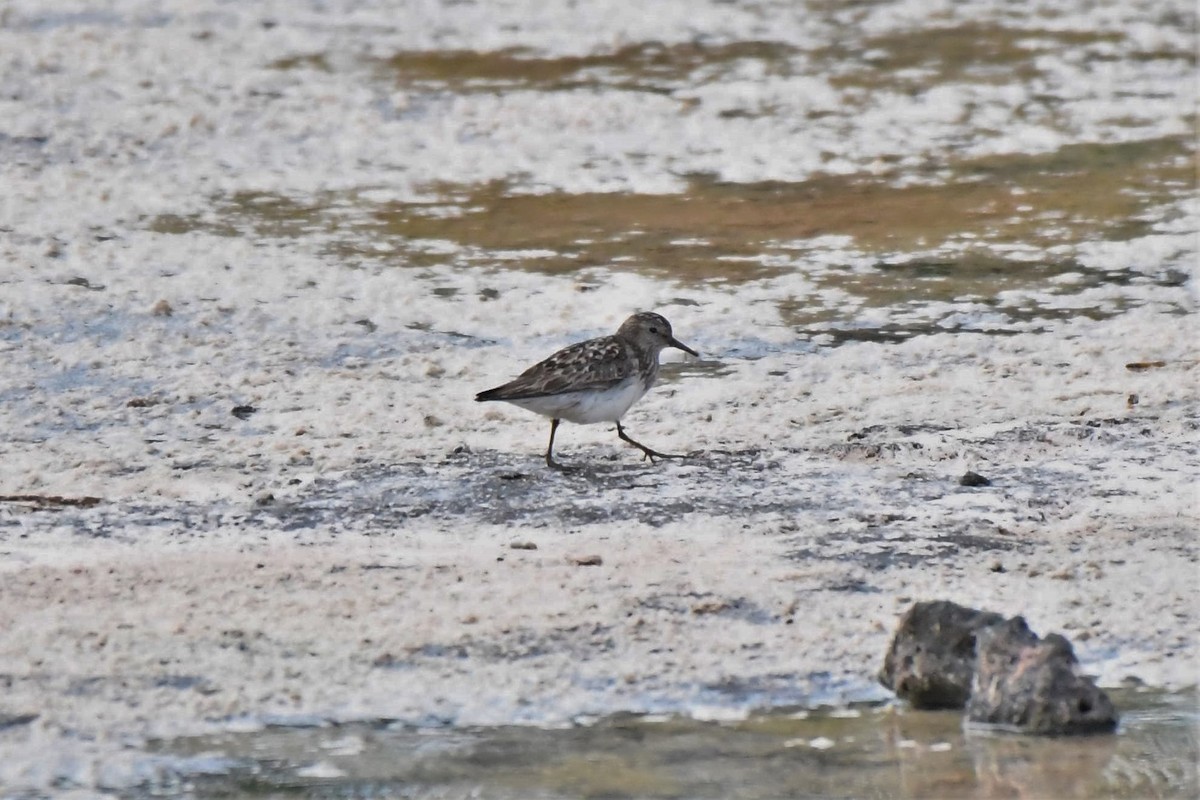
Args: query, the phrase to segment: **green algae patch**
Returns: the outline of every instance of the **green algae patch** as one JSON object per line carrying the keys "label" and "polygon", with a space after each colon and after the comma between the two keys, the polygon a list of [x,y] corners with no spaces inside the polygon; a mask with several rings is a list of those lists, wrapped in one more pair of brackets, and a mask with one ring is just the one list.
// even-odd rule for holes
{"label": "green algae patch", "polygon": [[332,194],[325,194],[306,202],[274,193],[238,192],[217,200],[210,213],[185,215],[163,214],[151,219],[148,226],[154,232],[169,234],[184,234],[198,231],[217,236],[262,239],[280,238],[295,239],[317,230],[335,230],[337,226],[330,217],[329,212],[336,199]]}
{"label": "green algae patch", "polygon": [[891,88],[961,81],[988,82],[1027,80],[1037,76],[1036,59],[1048,51],[1077,50],[1100,44],[1118,44],[1124,37],[1110,32],[1010,28],[997,24],[968,23],[894,31],[855,42],[852,47],[835,44],[822,49],[815,54],[819,62],[828,65],[834,72],[831,82],[838,87]]}
{"label": "green algae patch", "polygon": [[[447,263],[568,274],[596,268],[641,272],[682,282],[741,281],[807,270],[804,254],[822,247],[817,237],[842,236],[843,248],[879,258],[881,272],[870,281],[879,293],[924,291],[930,299],[947,299],[1033,285],[1079,267],[1067,257],[1013,258],[1005,253],[1014,247],[1033,252],[1100,239],[1123,241],[1149,234],[1163,207],[1187,194],[1195,184],[1191,143],[1181,136],[1123,143],[1072,145],[1050,153],[1001,155],[960,161],[939,171],[940,180],[904,186],[866,176],[819,176],[805,182],[728,183],[703,175],[692,176],[684,193],[656,195],[627,193],[527,194],[504,182],[425,187],[430,200],[419,202],[373,201],[369,191],[327,192],[303,199],[249,191],[215,199],[212,210],[198,215],[164,215],[147,221],[151,230],[172,235],[195,231],[268,240],[312,240],[323,251],[346,263],[374,262],[421,267]],[[976,275],[977,286],[950,286],[945,280],[963,271]]]}
{"label": "green algae patch", "polygon": [[326,53],[311,53],[291,56],[275,60],[269,64],[270,68],[284,71],[304,69],[316,70],[323,72],[333,72],[333,68]]}
{"label": "green algae patch", "polygon": [[622,46],[606,53],[564,56],[545,56],[524,48],[483,51],[460,50],[404,51],[372,63],[376,73],[401,88],[440,88],[458,92],[512,90],[563,90],[604,87],[646,91],[661,91],[702,74],[705,79],[716,77],[739,61],[752,60],[762,63],[767,74],[789,74],[797,49],[784,43],[768,41],[744,41],[708,44],[703,42],[666,43],[647,41]]}

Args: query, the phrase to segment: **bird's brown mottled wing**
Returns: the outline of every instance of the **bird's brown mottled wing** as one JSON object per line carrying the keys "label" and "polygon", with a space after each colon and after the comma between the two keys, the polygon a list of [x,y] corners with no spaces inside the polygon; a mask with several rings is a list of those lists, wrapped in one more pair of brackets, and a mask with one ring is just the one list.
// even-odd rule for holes
{"label": "bird's brown mottled wing", "polygon": [[600,390],[614,386],[637,372],[637,359],[629,345],[611,336],[581,342],[563,349],[529,368],[511,382],[477,394],[476,400],[514,400],[586,390]]}

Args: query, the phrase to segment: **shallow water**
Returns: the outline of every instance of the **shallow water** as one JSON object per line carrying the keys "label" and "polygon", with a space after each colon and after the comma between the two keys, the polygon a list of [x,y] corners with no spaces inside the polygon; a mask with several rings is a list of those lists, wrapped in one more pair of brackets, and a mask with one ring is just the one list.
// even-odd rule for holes
{"label": "shallow water", "polygon": [[[934,185],[894,186],[887,179],[824,177],[798,183],[729,183],[695,175],[678,194],[576,193],[526,194],[505,183],[433,187],[434,198],[421,202],[372,201],[370,192],[331,193],[303,201],[275,195],[246,193],[215,199],[212,211],[185,217],[167,214],[148,223],[160,233],[205,233],[270,241],[311,238],[349,267],[367,263],[410,268],[452,263],[464,268],[501,268],[580,276],[582,290],[603,280],[603,268],[612,265],[687,286],[716,286],[776,278],[781,289],[775,302],[787,325],[823,328],[854,306],[856,312],[919,310],[931,304],[981,305],[997,314],[987,330],[1003,330],[1015,322],[1062,317],[1056,310],[1068,306],[1067,316],[1120,313],[1122,302],[1099,308],[1070,299],[1095,288],[1135,283],[1172,288],[1187,280],[1182,269],[1134,262],[1110,269],[1089,269],[1066,247],[1093,240],[1123,242],[1146,236],[1188,189],[1193,167],[1188,139],[1173,137],[1143,142],[1072,146],[1048,155],[988,157],[953,163]],[[804,292],[802,305],[786,294]]]}
{"label": "shallow water", "polygon": [[[37,0],[16,0],[1,11],[0,142],[0,388],[0,568],[7,571],[0,608],[0,791],[138,786],[145,732],[198,731],[216,721],[365,716],[462,728],[284,728],[164,745],[164,752],[223,751],[184,770],[202,793],[400,794],[463,795],[476,785],[499,796],[732,796],[758,779],[761,794],[1173,794],[1194,789],[1195,723],[1171,698],[1129,697],[1125,728],[1116,738],[1040,744],[959,734],[954,719],[862,707],[858,718],[816,710],[802,721],[780,712],[728,724],[614,715],[711,707],[715,716],[829,700],[863,688],[898,614],[913,600],[936,595],[1032,617],[1040,632],[1065,631],[1108,686],[1135,675],[1154,685],[1186,686],[1196,645],[1196,260],[1195,9],[1179,0],[1100,3],[658,2],[652,15],[636,4],[423,2],[336,0],[307,5],[196,0],[162,12],[47,12]],[[547,422],[471,398],[570,341],[608,332],[633,309],[660,309],[704,359],[664,365],[661,384],[625,420],[633,436],[691,459],[651,466],[599,427],[564,427],[556,448],[579,472],[548,476],[543,467]],[[568,731],[470,725],[551,724],[587,711],[604,717]],[[960,485],[969,468],[992,485]]]}
{"label": "shallow water", "polygon": [[518,727],[455,729],[415,729],[382,724],[308,728],[280,728],[158,743],[155,752],[195,759],[175,777],[202,798],[234,795],[322,797],[639,798],[917,798],[944,797],[1143,798],[1194,797],[1200,788],[1196,766],[1199,753],[1197,696],[1121,690],[1113,694],[1124,715],[1117,735],[1054,739],[964,731],[957,712],[920,712],[870,704],[842,708],[794,709],[755,714],[743,720],[705,722],[682,718],[622,715],[591,720],[563,730]]}
{"label": "shallow water", "polygon": [[[482,95],[497,101],[473,111],[458,144],[484,146],[487,159],[511,163],[503,177],[473,181],[440,174],[399,199],[387,181],[313,193],[250,191],[208,194],[203,210],[156,215],[144,223],[154,233],[245,237],[265,243],[305,242],[344,268],[418,268],[405,280],[430,281],[429,293],[450,291],[421,270],[447,266],[475,272],[516,270],[575,278],[580,292],[598,288],[615,272],[630,272],[687,287],[736,291],[757,281],[765,302],[802,338],[829,334],[824,342],[895,341],[928,332],[1036,330],[1063,318],[1116,315],[1187,281],[1187,243],[1177,242],[1145,259],[1120,248],[1174,223],[1195,186],[1193,135],[1134,132],[1162,97],[1151,78],[1133,80],[1120,95],[1128,116],[1089,106],[1119,52],[1146,71],[1175,75],[1195,57],[1166,43],[1150,49],[1111,31],[1059,30],[1046,18],[986,22],[960,21],[864,36],[854,25],[859,12],[814,3],[809,13],[827,29],[803,47],[778,40],[639,42],[588,55],[546,55],[532,48],[420,50],[367,58],[343,52],[301,54],[272,63],[282,73],[360,74],[378,89],[398,89],[395,113],[419,139],[423,124]],[[585,156],[614,133],[594,131],[587,110],[600,97],[623,103],[644,93],[663,97],[667,105],[653,113],[705,130],[695,117],[719,107],[711,141],[681,141],[676,151],[650,152],[663,143],[639,142],[635,122],[624,158]],[[508,102],[578,110],[579,140],[546,144],[548,157],[570,152],[583,160],[574,175],[594,177],[604,190],[579,190],[538,179],[519,143],[490,138],[509,121]],[[728,177],[712,156],[793,128],[797,143],[760,156],[764,177]],[[658,160],[671,164],[671,186],[658,191],[622,191],[621,179]],[[1025,124],[1039,130],[1027,153],[1002,140]],[[1180,294],[1165,301],[1182,314],[1191,304]],[[1095,127],[1079,135],[1080,114]],[[1063,139],[1058,147],[1045,147],[1046,136]],[[878,129],[861,119],[879,113]]]}

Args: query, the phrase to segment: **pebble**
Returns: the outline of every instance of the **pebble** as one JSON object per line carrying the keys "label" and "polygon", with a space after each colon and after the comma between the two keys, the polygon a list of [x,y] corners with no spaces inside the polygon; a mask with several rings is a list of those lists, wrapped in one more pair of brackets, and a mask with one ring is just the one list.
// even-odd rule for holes
{"label": "pebble", "polygon": [[973,471],[968,471],[959,478],[959,485],[970,487],[991,486],[991,480]]}

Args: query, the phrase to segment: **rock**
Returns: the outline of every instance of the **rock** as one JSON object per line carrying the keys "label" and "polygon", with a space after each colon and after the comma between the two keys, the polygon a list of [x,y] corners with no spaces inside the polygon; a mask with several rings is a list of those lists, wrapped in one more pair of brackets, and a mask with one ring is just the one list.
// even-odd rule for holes
{"label": "rock", "polygon": [[959,484],[963,486],[970,487],[991,486],[991,480],[982,475],[972,471],[968,471],[959,478]]}
{"label": "rock", "polygon": [[568,562],[576,566],[599,566],[603,564],[601,555],[588,555],[572,556],[568,558]]}
{"label": "rock", "polygon": [[1000,726],[1025,733],[1052,735],[1108,732],[1114,730],[1118,721],[1117,711],[1106,694],[1096,686],[1091,678],[1081,674],[1070,643],[1061,635],[1051,634],[1041,639],[1028,628],[1024,619],[1018,616],[977,632],[977,661],[967,713],[969,722]]}
{"label": "rock", "polygon": [[963,708],[969,697],[974,670],[976,633],[982,627],[1003,622],[1003,615],[969,608],[947,601],[926,601],[914,604],[902,617],[878,676],[879,682],[916,708],[927,709]]}

